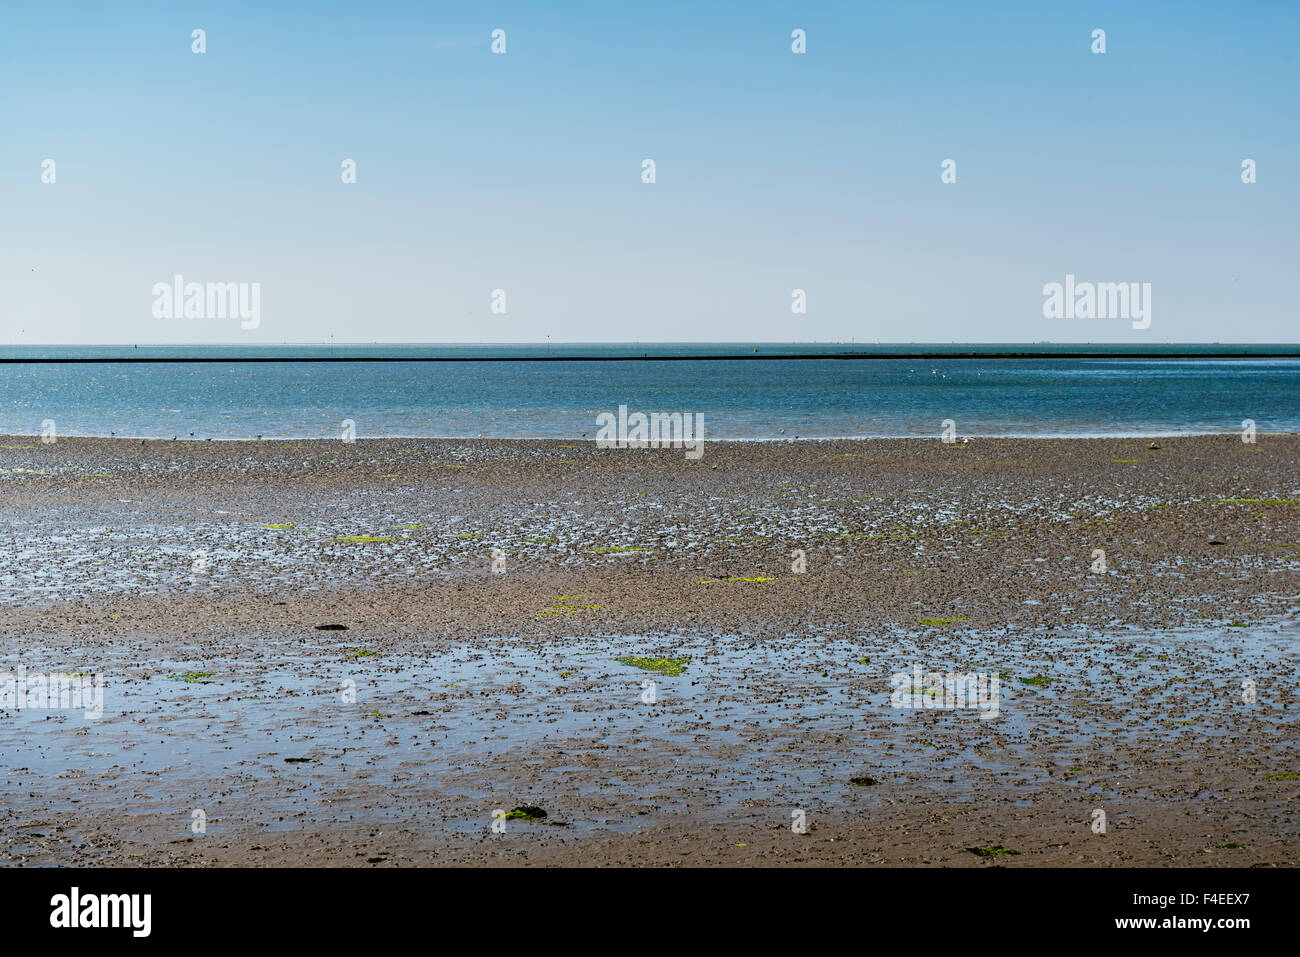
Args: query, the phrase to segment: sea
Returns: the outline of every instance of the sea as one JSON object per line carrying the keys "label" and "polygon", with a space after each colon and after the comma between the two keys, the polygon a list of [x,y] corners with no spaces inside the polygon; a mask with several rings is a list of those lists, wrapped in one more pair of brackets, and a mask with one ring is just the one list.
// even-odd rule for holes
{"label": "sea", "polygon": [[50,422],[58,436],[115,436],[172,439],[338,438],[349,419],[357,437],[440,437],[593,438],[601,412],[702,414],[706,439],[774,440],[849,437],[939,436],[946,426],[958,436],[1142,436],[1242,432],[1251,422],[1258,432],[1300,432],[1300,345],[1202,345],[916,344],[864,345],[859,343],[557,344],[0,346],[0,433],[40,435]]}

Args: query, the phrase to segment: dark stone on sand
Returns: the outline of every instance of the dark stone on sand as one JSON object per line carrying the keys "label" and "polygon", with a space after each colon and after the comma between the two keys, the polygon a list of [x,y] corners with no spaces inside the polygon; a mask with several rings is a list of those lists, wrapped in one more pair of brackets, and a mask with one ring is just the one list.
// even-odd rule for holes
{"label": "dark stone on sand", "polygon": [[344,630],[348,630],[348,626],[343,624],[333,623],[323,624],[315,626],[315,630],[327,630],[331,631]]}
{"label": "dark stone on sand", "polygon": [[872,786],[879,783],[878,779],[871,776],[858,776],[850,779],[849,782],[851,786]]}

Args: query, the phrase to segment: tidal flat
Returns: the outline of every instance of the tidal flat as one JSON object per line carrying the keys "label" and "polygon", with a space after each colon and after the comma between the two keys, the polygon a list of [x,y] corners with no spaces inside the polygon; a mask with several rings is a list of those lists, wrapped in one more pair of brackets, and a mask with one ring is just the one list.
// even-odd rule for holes
{"label": "tidal flat", "polygon": [[[1300,746],[1295,725],[1300,603],[1300,435],[1260,434],[1252,445],[1235,434],[1151,439],[973,439],[963,446],[919,439],[711,442],[698,462],[676,450],[604,449],[576,440],[173,441],[12,436],[0,439],[0,602],[4,607],[0,671],[103,675],[104,715],[0,705],[0,758],[5,764],[0,859],[11,864],[400,864],[1293,865],[1299,861]],[[892,706],[891,677],[915,669],[997,675],[998,716],[986,721],[970,709]]]}

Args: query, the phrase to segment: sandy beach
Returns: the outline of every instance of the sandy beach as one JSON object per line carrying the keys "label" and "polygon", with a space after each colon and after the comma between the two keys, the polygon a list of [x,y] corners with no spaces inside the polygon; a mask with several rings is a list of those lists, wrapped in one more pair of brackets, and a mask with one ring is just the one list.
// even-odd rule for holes
{"label": "sandy beach", "polygon": [[[0,860],[10,864],[350,865],[459,864],[1295,865],[1300,859],[1296,670],[1300,617],[1300,435],[1261,434],[1253,445],[1234,434],[1158,439],[912,439],[710,443],[698,463],[677,450],[603,449],[575,440],[316,440],[225,442],[11,436],[0,439],[2,670],[103,675],[103,717],[65,710],[1,709]],[[922,670],[990,673],[1000,678],[999,714],[891,706],[891,675]]]}

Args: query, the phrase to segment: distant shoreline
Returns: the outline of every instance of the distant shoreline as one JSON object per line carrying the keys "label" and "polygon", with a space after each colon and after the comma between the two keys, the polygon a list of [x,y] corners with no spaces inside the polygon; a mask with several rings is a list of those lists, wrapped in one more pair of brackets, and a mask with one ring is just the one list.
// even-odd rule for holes
{"label": "distant shoreline", "polygon": [[1202,353],[1173,352],[1048,352],[876,353],[771,353],[696,355],[640,355],[596,356],[588,355],[490,356],[248,356],[0,357],[0,364],[156,364],[179,363],[340,363],[375,362],[593,362],[722,361],[901,360],[1138,359],[1300,359],[1300,351],[1292,352],[1209,352]]}

